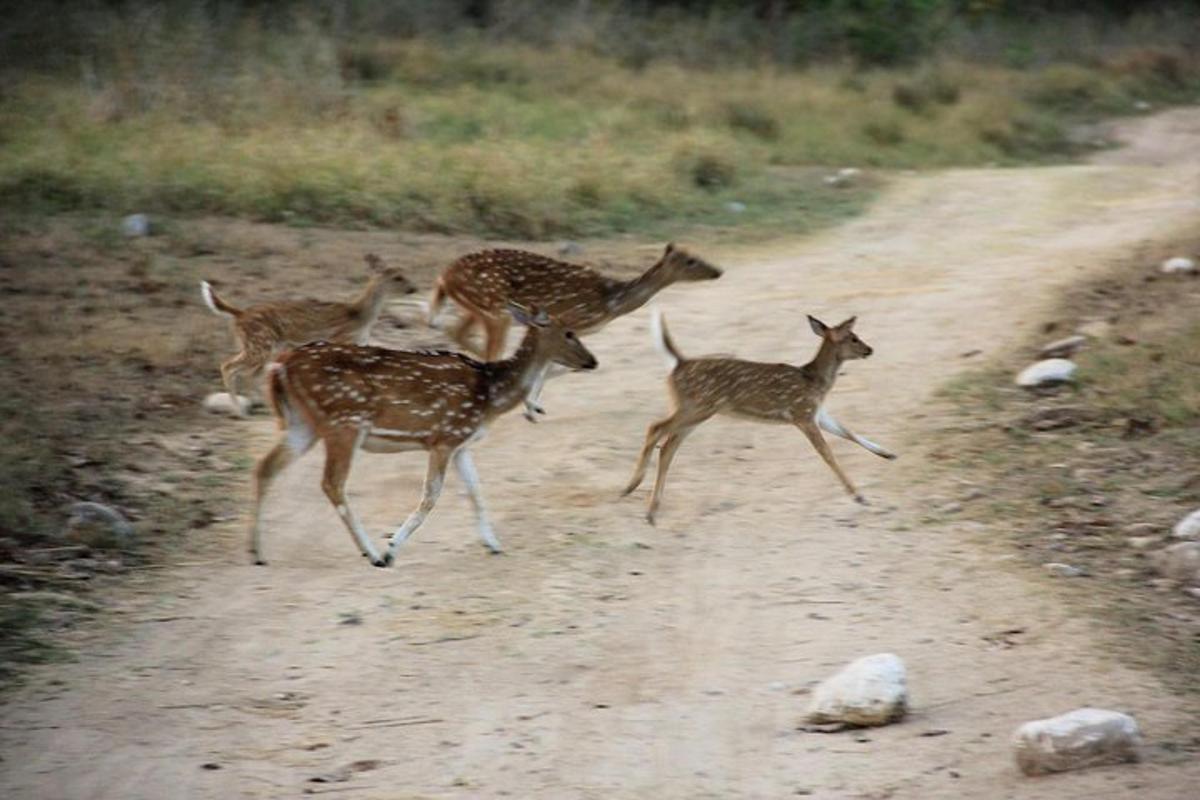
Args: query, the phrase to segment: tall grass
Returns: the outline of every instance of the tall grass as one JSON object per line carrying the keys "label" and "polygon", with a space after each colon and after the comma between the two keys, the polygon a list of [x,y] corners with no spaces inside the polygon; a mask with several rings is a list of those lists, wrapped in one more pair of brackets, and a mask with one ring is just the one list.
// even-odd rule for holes
{"label": "tall grass", "polygon": [[[688,68],[680,60],[611,53],[609,34],[622,20],[606,17],[605,27],[575,25],[536,45],[494,31],[523,24],[520,2],[496,5],[507,16],[482,33],[414,38],[339,35],[339,22],[301,17],[282,27],[246,15],[225,19],[183,2],[193,13],[165,14],[135,5],[125,16],[96,16],[96,35],[81,50],[76,70],[10,71],[0,101],[0,203],[27,208],[93,208],[234,214],[267,220],[396,226],[421,230],[472,231],[531,238],[647,229],[698,222],[719,225],[752,220],[796,226],[853,206],[854,196],[822,185],[819,174],[781,172],[779,168],[817,166],[923,167],[1021,162],[1063,157],[1075,150],[1066,132],[1073,120],[1092,114],[1132,111],[1137,100],[1193,97],[1200,68],[1182,51],[1161,48],[1114,51],[1101,62],[1028,69],[946,60],[893,71],[864,71],[838,64],[797,70],[717,50],[712,59],[721,69]],[[703,20],[654,16],[624,24],[677,23],[640,34],[651,45],[706,28]],[[729,45],[754,40],[748,28]]]}

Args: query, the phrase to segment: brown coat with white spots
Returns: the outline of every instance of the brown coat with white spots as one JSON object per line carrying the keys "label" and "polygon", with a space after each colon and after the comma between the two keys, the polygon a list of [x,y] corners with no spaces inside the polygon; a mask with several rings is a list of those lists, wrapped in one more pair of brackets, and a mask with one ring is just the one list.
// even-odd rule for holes
{"label": "brown coat with white spots", "polygon": [[[575,369],[594,369],[596,361],[575,335],[544,314],[514,309],[514,317],[530,327],[515,355],[503,361],[481,362],[460,353],[441,351],[402,351],[361,345],[315,342],[285,353],[270,368],[267,394],[284,435],[255,468],[255,502],[251,533],[251,551],[257,563],[261,563],[261,501],[276,475],[321,439],[325,445],[326,459],[323,489],[363,553],[378,567],[391,564],[398,546],[420,525],[440,494],[447,464],[453,459],[475,506],[480,536],[492,551],[499,550],[484,508],[473,463],[467,449],[492,420],[519,404],[550,361]],[[422,502],[393,535],[386,557],[379,556],[347,502],[343,491],[354,455],[359,448],[372,452],[428,451],[429,460]]]}
{"label": "brown coat with white spots", "polygon": [[505,309],[509,302],[543,309],[582,336],[594,332],[609,322],[640,307],[661,290],[672,283],[715,279],[721,275],[721,270],[669,243],[660,259],[642,275],[630,281],[612,279],[586,267],[519,250],[505,249],[484,250],[463,256],[451,264],[438,280],[430,305],[431,322],[447,296],[464,312],[462,322],[452,335],[463,347],[469,347],[469,330],[477,324],[483,327],[486,337],[484,352],[488,359],[497,358],[503,348],[509,319]]}
{"label": "brown coat with white spots", "polygon": [[674,408],[671,415],[650,425],[626,495],[636,489],[644,478],[650,456],[658,442],[663,441],[657,475],[646,517],[653,524],[670,464],[681,442],[694,428],[717,413],[763,422],[796,425],[810,440],[812,444],[857,502],[866,503],[837,463],[820,432],[820,428],[850,440],[883,457],[894,458],[892,453],[863,437],[853,434],[821,407],[844,360],[869,357],[874,351],[853,332],[854,317],[833,328],[809,316],[812,329],[823,341],[815,358],[803,366],[748,361],[722,357],[686,359],[673,344],[660,315],[654,321],[656,343],[672,367],[668,382]]}

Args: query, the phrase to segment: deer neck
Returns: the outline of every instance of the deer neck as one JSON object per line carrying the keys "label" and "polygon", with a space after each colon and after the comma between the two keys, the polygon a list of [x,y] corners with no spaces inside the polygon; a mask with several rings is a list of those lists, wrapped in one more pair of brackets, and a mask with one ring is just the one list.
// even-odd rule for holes
{"label": "deer neck", "polygon": [[613,317],[627,314],[641,307],[671,282],[663,261],[659,261],[644,273],[631,281],[617,282],[610,292],[606,304]]}
{"label": "deer neck", "polygon": [[549,359],[542,351],[538,329],[532,327],[527,330],[518,349],[510,358],[490,364],[491,371],[488,389],[488,399],[492,416],[499,416],[515,407],[533,393],[539,379],[549,364]]}
{"label": "deer neck", "polygon": [[381,275],[374,275],[370,280],[359,297],[351,304],[359,317],[373,320],[378,317],[387,298],[387,276]]}
{"label": "deer neck", "polygon": [[806,365],[810,374],[823,393],[831,389],[836,379],[839,370],[844,360],[837,354],[838,346],[829,339],[824,339],[815,357]]}

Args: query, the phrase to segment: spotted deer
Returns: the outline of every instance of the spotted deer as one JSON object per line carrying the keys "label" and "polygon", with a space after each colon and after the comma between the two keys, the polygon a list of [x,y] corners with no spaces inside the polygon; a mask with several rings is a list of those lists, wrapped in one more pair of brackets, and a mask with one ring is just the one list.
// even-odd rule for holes
{"label": "spotted deer", "polygon": [[823,400],[832,387],[844,361],[869,357],[874,351],[853,332],[854,316],[832,328],[809,315],[810,328],[823,340],[815,357],[804,366],[746,361],[728,357],[685,358],[671,340],[661,313],[654,313],[652,335],[670,370],[668,385],[674,408],[669,416],[650,425],[632,477],[622,494],[628,495],[642,483],[653,448],[661,441],[656,481],[648,504],[647,521],[654,524],[669,467],[681,443],[693,429],[717,413],[763,422],[796,425],[809,440],[852,497],[864,505],[866,501],[842,470],[819,429],[849,440],[888,460],[897,456],[877,444],[850,431],[823,408]]}
{"label": "spotted deer", "polygon": [[[316,341],[285,353],[268,370],[268,399],[282,430],[280,440],[255,466],[250,549],[256,563],[263,564],[261,541],[261,510],[264,497],[276,475],[320,440],[326,445],[323,490],[363,554],[376,566],[390,566],[400,545],[420,526],[438,499],[448,463],[452,461],[474,505],[479,536],[493,553],[502,550],[488,519],[477,474],[468,449],[495,419],[515,407],[533,387],[537,375],[550,361],[572,369],[594,370],[598,362],[574,334],[543,311],[528,311],[512,305],[511,314],[528,328],[516,353],[506,360],[482,362],[460,353],[445,351],[410,351]],[[356,451],[385,453],[424,450],[429,456],[421,502],[391,537],[385,556],[378,554],[346,500],[344,488]]]}
{"label": "spotted deer", "polygon": [[340,302],[306,299],[259,304],[242,309],[229,304],[215,293],[208,281],[201,281],[201,291],[204,302],[214,313],[232,317],[234,332],[241,345],[241,351],[221,364],[221,372],[224,385],[240,415],[245,415],[238,398],[238,380],[241,374],[258,375],[274,354],[283,349],[322,339],[327,341],[366,343],[370,330],[378,318],[390,294],[413,294],[417,288],[397,269],[387,268],[376,254],[366,254],[365,260],[373,275],[360,295],[350,302]]}
{"label": "spotted deer", "polygon": [[[582,336],[596,332],[611,321],[641,307],[662,289],[674,283],[718,279],[723,271],[673,244],[668,244],[660,258],[642,275],[630,281],[615,280],[588,268],[520,250],[492,249],[464,255],[452,263],[438,279],[429,306],[429,320],[432,325],[447,296],[462,310],[462,320],[450,335],[463,347],[471,350],[470,331],[477,325],[483,328],[486,341],[481,355],[490,360],[501,356],[509,324],[506,304],[510,302],[542,308]],[[533,422],[535,414],[545,413],[537,403],[543,375],[527,403],[526,417]]]}

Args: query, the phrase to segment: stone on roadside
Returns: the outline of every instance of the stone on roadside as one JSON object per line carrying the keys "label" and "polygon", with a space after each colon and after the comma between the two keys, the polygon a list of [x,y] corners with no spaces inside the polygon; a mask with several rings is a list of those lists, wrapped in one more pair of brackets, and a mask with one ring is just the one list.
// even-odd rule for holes
{"label": "stone on roadside", "polygon": [[1042,565],[1052,576],[1070,578],[1077,577],[1086,577],[1088,573],[1085,569],[1059,562],[1049,562]]}
{"label": "stone on roadside", "polygon": [[1027,722],[1017,729],[1013,740],[1017,765],[1025,775],[1034,775],[1071,770],[1107,764],[1138,761],[1141,738],[1136,721],[1127,714],[1103,709],[1082,708],[1054,717]]}
{"label": "stone on roadside", "polygon": [[93,502],[79,502],[71,505],[68,509],[70,515],[67,521],[67,536],[69,540],[96,547],[108,547],[129,545],[132,541],[135,533],[132,525],[119,511],[109,506]]}
{"label": "stone on roadside", "polygon": [[225,392],[219,392],[206,395],[203,404],[205,409],[210,412],[235,415],[248,413],[254,403],[248,398],[240,395],[235,399]]}
{"label": "stone on roadside", "polygon": [[1064,383],[1072,380],[1077,369],[1075,363],[1069,360],[1060,358],[1052,358],[1039,361],[1024,369],[1016,378],[1016,385],[1027,388],[1033,388]]}
{"label": "stone on roadside", "polygon": [[147,236],[150,232],[150,221],[147,215],[138,213],[126,216],[121,221],[120,225],[122,234],[130,238],[138,238]]}
{"label": "stone on roadside", "polygon": [[894,654],[884,653],[859,658],[816,687],[806,716],[807,721],[815,724],[842,723],[857,726],[881,726],[901,719],[907,711],[908,701],[905,666],[902,660]]}
{"label": "stone on roadside", "polygon": [[1194,260],[1190,258],[1180,256],[1176,256],[1163,261],[1160,266],[1160,271],[1169,274],[1191,274],[1196,272],[1196,264]]}
{"label": "stone on roadside", "polygon": [[1200,539],[1200,510],[1196,510],[1182,519],[1173,527],[1172,532],[1173,537],[1186,540],[1195,540]]}
{"label": "stone on roadside", "polygon": [[1044,359],[1069,357],[1084,347],[1088,341],[1088,337],[1082,334],[1076,334],[1055,341],[1043,346],[1039,352],[1039,356]]}
{"label": "stone on roadside", "polygon": [[1200,584],[1200,542],[1188,541],[1171,545],[1150,555],[1150,563],[1165,579],[1179,583],[1190,584]]}
{"label": "stone on roadside", "polygon": [[1095,339],[1104,339],[1110,335],[1112,328],[1112,324],[1105,320],[1092,320],[1078,325],[1077,333]]}

